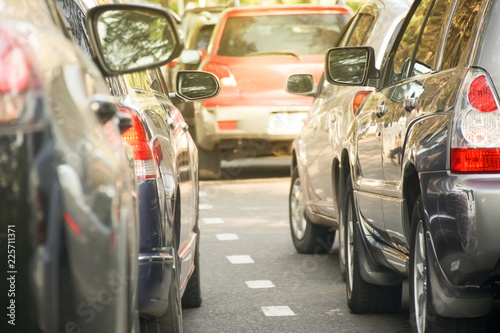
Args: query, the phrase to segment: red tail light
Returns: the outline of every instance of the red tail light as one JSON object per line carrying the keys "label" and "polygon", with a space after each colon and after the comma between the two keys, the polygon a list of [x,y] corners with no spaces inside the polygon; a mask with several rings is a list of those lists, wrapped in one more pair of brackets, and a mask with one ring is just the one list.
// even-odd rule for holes
{"label": "red tail light", "polygon": [[500,173],[500,113],[492,82],[488,79],[485,70],[472,69],[467,74],[462,84],[456,103],[452,129],[450,159],[450,168],[452,172],[461,173]]}
{"label": "red tail light", "polygon": [[473,108],[481,112],[491,112],[497,110],[496,102],[493,94],[485,76],[483,75],[476,78],[471,84],[469,88],[468,97],[470,103]]}
{"label": "red tail light", "polygon": [[[34,76],[32,71],[32,67],[27,55],[13,34],[0,28],[0,124],[12,123],[17,121],[21,116],[26,105],[26,98],[23,94],[29,89],[30,81]],[[40,115],[34,115],[35,117]]]}
{"label": "red tail light", "polygon": [[125,107],[120,107],[120,110],[128,114],[132,117],[133,125],[127,131],[122,134],[122,138],[132,146],[134,155],[136,175],[138,179],[143,179],[156,178],[158,173],[158,168],[154,158],[152,150],[148,142],[148,138],[144,127],[137,113],[132,109]]}
{"label": "red tail light", "polygon": [[235,79],[228,66],[222,64],[214,63],[208,63],[204,68],[203,70],[214,74],[219,78],[221,85],[221,87],[235,87],[236,83]]}
{"label": "red tail light", "polygon": [[371,91],[359,91],[355,96],[353,100],[353,113],[356,114],[358,110],[367,97],[371,94]]}

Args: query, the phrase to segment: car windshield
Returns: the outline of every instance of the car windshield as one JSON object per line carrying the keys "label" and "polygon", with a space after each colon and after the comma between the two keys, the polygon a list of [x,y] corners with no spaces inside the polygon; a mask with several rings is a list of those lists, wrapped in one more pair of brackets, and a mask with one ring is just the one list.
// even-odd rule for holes
{"label": "car windshield", "polygon": [[330,14],[296,14],[292,15],[276,15],[245,17],[229,17],[226,23],[218,51],[218,56],[241,57],[278,54],[301,56],[306,55],[317,55],[324,54],[335,42],[341,30],[348,20],[350,15]]}

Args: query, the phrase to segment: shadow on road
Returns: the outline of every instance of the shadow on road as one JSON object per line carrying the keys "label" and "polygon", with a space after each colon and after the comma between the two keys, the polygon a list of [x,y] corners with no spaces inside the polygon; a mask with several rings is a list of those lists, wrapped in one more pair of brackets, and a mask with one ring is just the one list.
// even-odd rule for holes
{"label": "shadow on road", "polygon": [[290,169],[291,157],[265,157],[261,158],[257,158],[228,161],[222,161],[221,176],[220,180],[250,179],[253,178],[265,178],[288,177],[290,176]]}

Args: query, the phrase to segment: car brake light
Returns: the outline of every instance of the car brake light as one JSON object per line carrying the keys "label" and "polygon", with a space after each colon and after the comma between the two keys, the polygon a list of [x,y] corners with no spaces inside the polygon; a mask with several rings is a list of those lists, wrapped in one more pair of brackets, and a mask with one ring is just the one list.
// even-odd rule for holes
{"label": "car brake light", "polygon": [[124,107],[120,107],[121,111],[129,114],[132,118],[133,125],[126,131],[122,134],[122,138],[132,146],[134,155],[136,175],[138,179],[145,179],[156,178],[158,174],[158,168],[151,148],[148,143],[147,135],[144,127],[136,111],[130,108]]}
{"label": "car brake light", "polygon": [[27,55],[19,43],[12,34],[0,29],[0,120],[0,124],[12,123],[18,120],[22,114],[26,104],[26,96],[23,94],[29,89],[30,81],[33,76],[32,67]]}
{"label": "car brake light", "polygon": [[484,71],[479,69],[473,69],[468,72],[463,82],[456,102],[452,130],[450,160],[450,168],[452,172],[461,173],[500,173],[500,113],[494,88]]}
{"label": "car brake light", "polygon": [[469,88],[468,97],[470,103],[473,108],[481,112],[490,112],[494,111],[498,109],[495,100],[494,96],[488,83],[486,77],[483,75],[476,78],[471,84]]}
{"label": "car brake light", "polygon": [[365,100],[371,93],[371,91],[359,91],[359,92],[355,94],[355,96],[353,100],[353,111],[354,115],[355,115],[362,104]]}
{"label": "car brake light", "polygon": [[218,77],[221,85],[221,87],[236,87],[236,81],[228,66],[222,64],[214,63],[208,63],[204,68],[203,70],[212,73]]}

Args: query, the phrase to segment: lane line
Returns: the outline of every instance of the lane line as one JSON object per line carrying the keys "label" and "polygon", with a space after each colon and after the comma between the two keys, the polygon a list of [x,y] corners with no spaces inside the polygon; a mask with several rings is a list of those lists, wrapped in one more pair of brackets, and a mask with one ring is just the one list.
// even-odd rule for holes
{"label": "lane line", "polygon": [[199,204],[199,209],[201,210],[205,210],[212,209],[213,207],[212,205],[208,204]]}
{"label": "lane line", "polygon": [[220,218],[203,218],[202,221],[205,224],[220,224],[224,223],[224,220]]}
{"label": "lane line", "polygon": [[226,233],[222,234],[218,234],[216,235],[217,239],[221,241],[237,240],[240,238],[236,235],[238,234],[230,233]]}
{"label": "lane line", "polygon": [[235,255],[231,256],[226,256],[227,259],[233,264],[247,264],[254,263],[253,259],[248,255]]}
{"label": "lane line", "polygon": [[295,316],[295,313],[287,306],[266,306],[261,308],[266,316]]}
{"label": "lane line", "polygon": [[245,282],[249,288],[255,289],[266,288],[273,288],[276,286],[269,280],[255,280],[253,281],[245,281]]}

